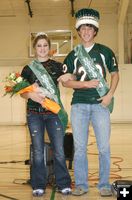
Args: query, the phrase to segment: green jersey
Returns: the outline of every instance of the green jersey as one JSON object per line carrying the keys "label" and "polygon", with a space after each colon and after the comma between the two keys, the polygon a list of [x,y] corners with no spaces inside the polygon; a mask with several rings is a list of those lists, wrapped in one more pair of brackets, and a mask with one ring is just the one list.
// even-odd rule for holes
{"label": "green jersey", "polygon": [[[96,42],[90,51],[86,48],[86,52],[87,51],[94,62],[96,66],[99,70],[101,74],[105,79],[106,81],[106,72],[109,71],[109,73],[113,72],[118,71],[118,66],[117,61],[115,55],[111,49],[101,44],[98,44]],[[77,81],[89,81],[90,79],[87,74],[85,68],[82,66],[77,57],[75,54],[75,52],[73,49],[67,56],[64,61],[64,65],[63,65],[65,74],[66,73],[72,73],[76,75]],[[96,89],[94,88],[89,88],[87,89],[74,89],[73,97],[72,100],[72,104],[79,103],[96,104],[101,102],[97,101],[97,99],[100,98],[100,97]]]}

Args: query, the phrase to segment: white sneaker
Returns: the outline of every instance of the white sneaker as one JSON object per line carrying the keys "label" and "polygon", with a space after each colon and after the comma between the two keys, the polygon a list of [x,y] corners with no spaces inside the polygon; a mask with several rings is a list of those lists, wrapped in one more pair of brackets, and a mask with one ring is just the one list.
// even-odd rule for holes
{"label": "white sneaker", "polygon": [[35,191],[34,189],[32,193],[34,197],[35,196],[39,196],[37,197],[42,196],[43,196],[44,192],[44,190],[42,189],[35,189]]}
{"label": "white sneaker", "polygon": [[61,190],[61,193],[65,195],[71,194],[72,190],[71,192],[71,188],[65,188]]}

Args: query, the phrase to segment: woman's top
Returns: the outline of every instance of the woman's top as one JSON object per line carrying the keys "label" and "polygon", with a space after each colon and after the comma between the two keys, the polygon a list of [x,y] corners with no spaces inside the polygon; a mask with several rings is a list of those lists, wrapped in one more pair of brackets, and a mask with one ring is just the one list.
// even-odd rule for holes
{"label": "woman's top", "polygon": [[[63,67],[62,63],[56,61],[51,59],[48,60],[44,62],[41,62],[41,63],[47,71],[53,80],[56,86],[58,87],[58,82],[57,80],[63,73],[64,75],[63,71]],[[21,76],[25,79],[31,84],[35,83],[36,81],[41,87],[41,84],[34,73],[33,72],[27,64],[23,69],[21,73]],[[42,110],[42,108],[41,104],[38,103],[34,101],[29,98],[27,104],[27,109],[31,109],[35,111]],[[45,110],[44,108],[43,111]]]}

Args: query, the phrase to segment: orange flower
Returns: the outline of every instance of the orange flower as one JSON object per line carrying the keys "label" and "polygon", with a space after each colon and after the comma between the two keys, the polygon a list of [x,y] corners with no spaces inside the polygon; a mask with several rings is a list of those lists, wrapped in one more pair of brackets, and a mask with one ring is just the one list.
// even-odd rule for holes
{"label": "orange flower", "polygon": [[5,86],[5,90],[6,92],[10,92],[14,89],[10,86]]}
{"label": "orange flower", "polygon": [[20,77],[21,76],[19,72],[16,72],[15,74],[16,78]]}

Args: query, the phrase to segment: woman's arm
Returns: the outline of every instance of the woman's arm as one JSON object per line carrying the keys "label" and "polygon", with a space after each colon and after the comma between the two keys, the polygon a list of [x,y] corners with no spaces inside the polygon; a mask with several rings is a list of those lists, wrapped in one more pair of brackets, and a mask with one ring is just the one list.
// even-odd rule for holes
{"label": "woman's arm", "polygon": [[20,96],[25,99],[28,100],[28,99],[32,99],[32,100],[41,104],[43,101],[45,97],[42,93],[32,92],[27,92],[20,95]]}
{"label": "woman's arm", "polygon": [[31,99],[36,102],[41,103],[42,103],[45,97],[43,90],[39,87],[37,83],[34,83],[33,85],[34,87],[32,88],[34,88],[32,92],[25,92],[21,94],[21,97],[27,100],[30,99]]}

